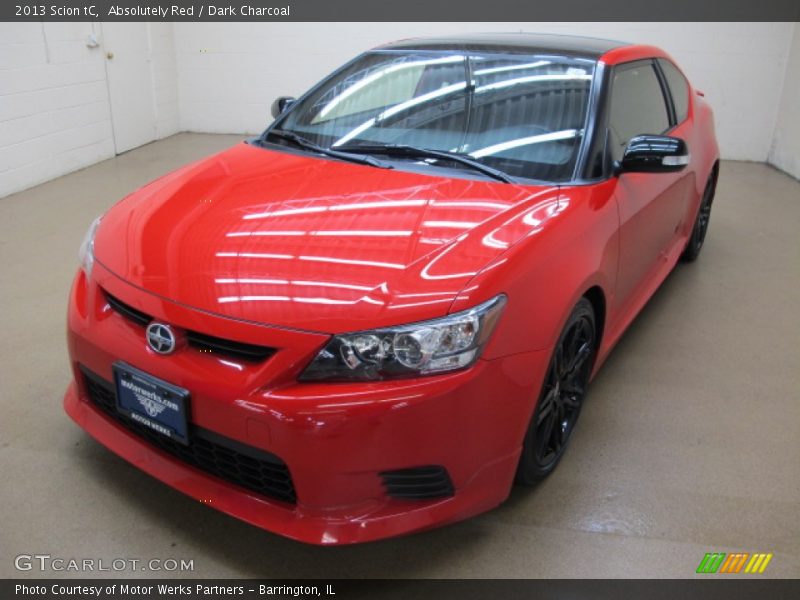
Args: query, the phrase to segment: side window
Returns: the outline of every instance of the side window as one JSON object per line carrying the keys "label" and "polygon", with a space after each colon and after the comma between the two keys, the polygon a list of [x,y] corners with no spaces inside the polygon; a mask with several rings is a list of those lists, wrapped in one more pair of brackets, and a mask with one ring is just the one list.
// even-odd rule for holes
{"label": "side window", "polygon": [[677,122],[678,124],[685,120],[688,114],[689,92],[689,86],[687,81],[678,69],[670,61],[663,59],[657,59],[670,89],[675,110]]}
{"label": "side window", "polygon": [[612,83],[609,122],[609,132],[612,157],[615,161],[621,159],[625,147],[631,138],[643,134],[662,134],[670,127],[668,111],[661,85],[651,61],[634,63],[616,68]]}

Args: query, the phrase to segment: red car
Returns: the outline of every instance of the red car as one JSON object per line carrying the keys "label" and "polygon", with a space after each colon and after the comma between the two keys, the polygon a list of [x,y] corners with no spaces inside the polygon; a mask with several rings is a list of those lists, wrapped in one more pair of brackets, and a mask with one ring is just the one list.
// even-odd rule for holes
{"label": "red car", "polygon": [[68,339],[74,378],[64,397],[66,412],[94,438],[142,470],[204,503],[257,526],[307,543],[344,544],[390,537],[461,520],[503,503],[514,481],[532,485],[554,470],[573,432],[589,382],[624,331],[680,258],[694,261],[703,246],[720,160],[710,108],[667,54],[657,48],[584,38],[512,34],[403,41],[365,52],[295,100],[283,96],[272,105],[276,120],[261,136],[162,177],[121,200],[92,225],[84,243],[69,302]]}

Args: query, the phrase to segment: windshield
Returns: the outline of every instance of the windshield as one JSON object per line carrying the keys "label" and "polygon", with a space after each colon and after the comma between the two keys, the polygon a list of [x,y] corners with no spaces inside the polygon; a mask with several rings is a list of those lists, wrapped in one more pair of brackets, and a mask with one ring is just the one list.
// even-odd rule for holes
{"label": "windshield", "polygon": [[560,56],[383,50],[366,53],[325,80],[299,101],[273,127],[292,132],[320,146],[344,150],[362,145],[374,146],[401,145],[457,153],[515,177],[549,181],[571,180],[583,133],[595,61]]}

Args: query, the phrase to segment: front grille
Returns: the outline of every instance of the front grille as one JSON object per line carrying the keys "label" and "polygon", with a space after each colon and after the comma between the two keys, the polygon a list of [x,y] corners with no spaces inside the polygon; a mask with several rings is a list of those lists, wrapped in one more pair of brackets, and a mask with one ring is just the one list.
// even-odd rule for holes
{"label": "front grille", "polygon": [[[190,346],[202,352],[208,352],[244,361],[255,362],[261,362],[269,358],[276,352],[274,348],[251,344],[215,337],[195,331],[187,330],[185,335]],[[127,319],[143,327],[149,324],[153,317],[123,302],[105,291],[106,298],[110,307],[116,312]]]}
{"label": "front grille", "polygon": [[116,410],[116,394],[113,384],[81,366],[90,401],[108,415],[157,448],[189,464],[221,479],[266,496],[291,504],[297,503],[292,479],[286,464],[275,455],[240,443],[200,427],[189,424],[191,442],[186,446],[157,433],[146,426],[131,419]]}
{"label": "front grille", "polygon": [[275,352],[272,348],[228,340],[192,331],[187,331],[187,338],[189,345],[201,351],[225,355],[247,361],[260,362],[270,357]]}
{"label": "front grille", "polygon": [[446,469],[442,466],[432,465],[384,472],[380,473],[387,493],[391,497],[401,499],[429,499],[454,496],[454,487]]}
{"label": "front grille", "polygon": [[126,304],[109,294],[106,294],[106,298],[112,309],[126,318],[144,327],[151,321],[151,317],[145,313]]}

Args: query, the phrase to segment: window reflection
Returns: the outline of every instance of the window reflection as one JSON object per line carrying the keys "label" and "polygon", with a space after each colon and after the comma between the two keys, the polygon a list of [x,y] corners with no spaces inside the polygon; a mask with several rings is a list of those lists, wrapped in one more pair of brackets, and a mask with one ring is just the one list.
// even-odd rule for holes
{"label": "window reflection", "polygon": [[473,158],[478,158],[500,154],[508,150],[541,143],[562,140],[566,140],[577,137],[583,133],[573,129],[522,138],[506,141],[473,151],[469,153]]}
{"label": "window reflection", "polygon": [[[513,176],[555,181],[570,179],[585,126],[589,93],[595,65],[591,60],[559,56],[515,55],[472,52],[467,55],[456,54],[451,50],[439,52],[394,49],[368,52],[329,78],[296,105],[278,125],[327,148],[356,144],[400,144],[463,153]],[[436,161],[421,162],[411,157],[422,168]]]}
{"label": "window reflection", "polygon": [[421,199],[419,200],[407,200],[385,201],[364,202],[345,204],[334,204],[326,206],[313,206],[272,211],[261,213],[254,213],[246,215],[242,218],[246,220],[261,219],[308,214],[317,214],[326,212],[357,211],[374,209],[395,208],[401,208],[419,206],[423,206],[429,202]]}

